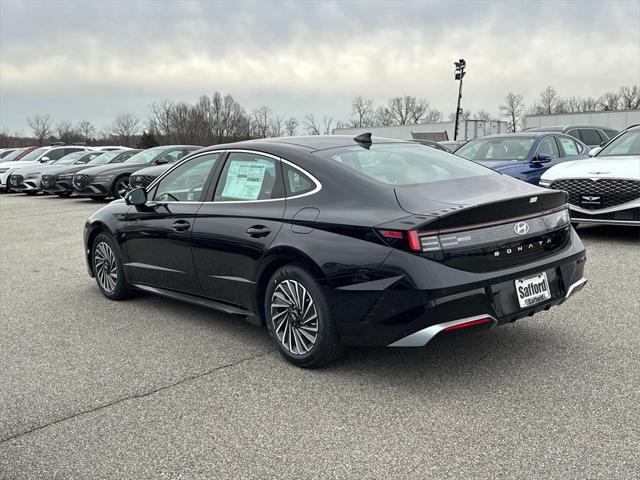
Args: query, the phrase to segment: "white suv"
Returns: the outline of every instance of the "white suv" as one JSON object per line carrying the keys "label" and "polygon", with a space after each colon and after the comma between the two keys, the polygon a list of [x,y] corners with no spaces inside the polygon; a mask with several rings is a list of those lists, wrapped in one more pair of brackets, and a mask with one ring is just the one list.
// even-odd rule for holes
{"label": "white suv", "polygon": [[624,225],[640,225],[640,124],[625,130],[599,150],[592,158],[561,163],[551,168],[541,176],[540,185],[548,188],[568,191],[572,223],[598,223]]}

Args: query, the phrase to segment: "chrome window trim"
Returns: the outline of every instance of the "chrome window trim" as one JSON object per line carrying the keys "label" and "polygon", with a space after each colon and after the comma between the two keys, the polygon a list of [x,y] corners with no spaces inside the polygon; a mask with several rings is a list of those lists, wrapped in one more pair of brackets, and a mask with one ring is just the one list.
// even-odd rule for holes
{"label": "chrome window trim", "polygon": [[296,199],[315,194],[322,189],[322,184],[317,178],[307,171],[299,166],[281,157],[257,150],[239,149],[228,148],[221,150],[210,150],[178,161],[174,165],[148,185],[145,189],[148,192],[167,175],[185,161],[190,161],[201,156],[216,153],[222,154],[229,153],[247,153],[260,155],[274,160],[278,162],[282,162],[297,170],[310,179],[315,184],[315,188],[311,191],[300,195],[286,196],[286,188],[284,197],[274,199],[235,201],[207,201],[201,202],[185,201],[179,202],[177,201],[155,202],[165,204],[186,204],[190,203],[195,204],[239,204],[258,203],[282,201]]}

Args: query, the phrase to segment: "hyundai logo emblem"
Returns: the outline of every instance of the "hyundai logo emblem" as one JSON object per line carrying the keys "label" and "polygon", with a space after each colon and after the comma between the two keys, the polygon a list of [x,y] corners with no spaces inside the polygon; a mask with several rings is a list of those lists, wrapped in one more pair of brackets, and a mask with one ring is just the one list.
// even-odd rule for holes
{"label": "hyundai logo emblem", "polygon": [[520,222],[514,225],[514,232],[519,235],[524,235],[528,233],[530,229],[529,224],[525,222]]}

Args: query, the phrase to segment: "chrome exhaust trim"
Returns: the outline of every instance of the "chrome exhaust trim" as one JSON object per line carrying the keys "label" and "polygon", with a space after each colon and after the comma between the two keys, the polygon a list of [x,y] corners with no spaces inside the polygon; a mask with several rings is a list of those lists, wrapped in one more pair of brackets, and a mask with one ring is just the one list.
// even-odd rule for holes
{"label": "chrome exhaust trim", "polygon": [[444,330],[461,325],[484,319],[489,319],[493,327],[498,323],[496,319],[490,315],[478,315],[476,316],[459,319],[434,325],[431,326],[404,337],[389,345],[389,347],[423,347],[439,333]]}
{"label": "chrome exhaust trim", "polygon": [[582,278],[576,282],[570,285],[565,296],[565,300],[582,289],[587,282],[587,279],[583,277],[584,278]]}

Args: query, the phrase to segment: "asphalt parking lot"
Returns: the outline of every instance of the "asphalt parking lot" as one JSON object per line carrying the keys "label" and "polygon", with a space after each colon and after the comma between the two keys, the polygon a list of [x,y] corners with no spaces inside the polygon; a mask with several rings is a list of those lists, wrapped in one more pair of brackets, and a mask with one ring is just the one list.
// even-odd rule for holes
{"label": "asphalt parking lot", "polygon": [[640,245],[637,228],[587,227],[579,230],[588,249],[587,287],[570,302],[528,320],[473,335],[437,339],[425,349],[354,349],[329,368],[315,371],[299,370],[279,358],[265,331],[226,315],[144,294],[122,303],[106,300],[86,273],[82,250],[83,221],[101,205],[87,200],[5,194],[0,197],[0,479],[45,478],[407,478],[638,478],[640,438]]}

